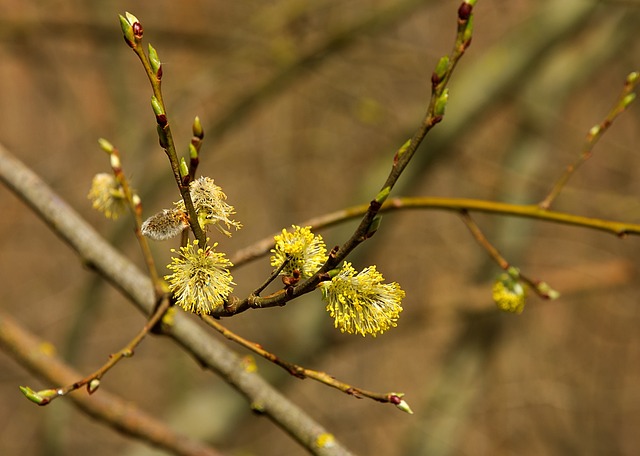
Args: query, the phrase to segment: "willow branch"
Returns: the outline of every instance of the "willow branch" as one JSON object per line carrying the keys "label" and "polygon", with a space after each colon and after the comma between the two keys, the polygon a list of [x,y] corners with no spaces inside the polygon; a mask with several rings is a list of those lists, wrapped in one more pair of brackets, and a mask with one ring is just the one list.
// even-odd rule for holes
{"label": "willow branch", "polygon": [[567,183],[572,175],[592,156],[592,151],[596,144],[603,136],[619,115],[623,113],[634,100],[636,96],[634,89],[640,81],[640,73],[635,72],[628,74],[623,88],[616,102],[604,119],[601,122],[590,129],[586,137],[582,152],[573,164],[568,165],[565,171],[556,182],[548,195],[539,204],[541,208],[548,209],[560,193]]}
{"label": "willow branch", "polygon": [[259,344],[248,340],[239,335],[220,324],[217,320],[207,315],[202,315],[202,320],[221,334],[228,339],[242,346],[265,359],[282,368],[290,374],[300,379],[310,378],[328,386],[339,390],[349,395],[359,398],[365,397],[379,402],[392,404],[397,406],[402,403],[407,409],[402,408],[402,410],[412,413],[406,404],[406,402],[402,402],[403,393],[397,393],[393,392],[385,393],[379,393],[356,387],[342,381],[338,380],[325,372],[309,369],[284,360],[279,357],[275,354],[265,349]]}
{"label": "willow branch", "polygon": [[[442,197],[398,197],[388,199],[380,208],[380,213],[388,213],[405,210],[436,210],[454,212],[458,213],[462,211],[486,213],[504,216],[512,216],[597,230],[613,234],[622,238],[628,235],[640,235],[640,224],[622,222],[588,217],[579,215],[542,209],[537,204],[523,205],[475,199]],[[361,217],[369,208],[368,203],[351,207],[309,219],[298,224],[300,226],[311,226],[313,230],[323,229]],[[235,268],[268,254],[274,243],[273,236],[269,236],[237,252],[231,259]]]}
{"label": "willow branch", "polygon": [[[150,315],[156,303],[152,283],[134,264],[119,253],[32,171],[0,145],[0,180],[30,207],[46,224],[56,234],[75,251],[84,263],[98,272],[146,315]],[[165,329],[165,333],[173,339],[204,366],[217,374],[240,393],[245,396],[255,409],[259,410],[314,455],[346,455],[351,453],[334,439],[331,446],[319,446],[319,442],[325,441],[328,431],[297,406],[277,391],[257,374],[246,371],[242,359],[184,313],[176,313],[173,325]]]}
{"label": "willow branch", "polygon": [[314,290],[330,270],[334,268],[360,244],[373,235],[371,229],[378,213],[402,173],[406,168],[423,140],[433,127],[442,121],[448,97],[448,84],[455,68],[471,43],[473,19],[472,10],[476,0],[464,0],[458,10],[456,39],[451,53],[440,59],[432,75],[432,93],[426,113],[420,125],[412,138],[403,145],[395,154],[390,172],[380,190],[370,203],[359,224],[350,238],[329,255],[327,261],[313,276],[290,288],[285,292],[275,293],[271,296],[262,298],[251,295],[243,300],[230,302],[213,310],[212,314],[219,316],[229,316],[254,307],[270,307],[283,305],[287,302]]}
{"label": "willow branch", "polygon": [[521,272],[518,268],[514,268],[502,255],[498,250],[486,237],[476,222],[467,211],[460,211],[461,218],[476,240],[485,250],[497,265],[506,272],[511,272],[516,273],[518,280],[526,283],[532,289],[543,299],[554,299],[558,296],[557,292],[553,291],[547,283],[539,280],[532,279]]}
{"label": "willow branch", "polygon": [[121,25],[124,33],[125,41],[134,52],[142,64],[152,89],[153,93],[151,104],[156,118],[158,136],[160,145],[167,155],[180,193],[185,204],[185,208],[189,216],[189,222],[191,229],[201,246],[205,246],[207,238],[198,220],[197,214],[191,198],[189,184],[189,172],[183,173],[181,170],[173,135],[166,111],[161,85],[163,73],[163,68],[156,51],[150,44],[148,48],[149,55],[146,54],[142,46],[143,28],[140,22],[131,13],[126,13],[126,17],[120,16]]}
{"label": "willow branch", "polygon": [[122,168],[120,156],[118,149],[104,139],[100,139],[99,142],[101,148],[109,154],[110,162],[114,175],[120,186],[128,203],[129,208],[133,216],[135,229],[135,234],[142,251],[143,256],[151,279],[154,285],[155,293],[158,300],[163,294],[162,281],[159,276],[149,244],[148,239],[142,235],[141,228],[143,222],[142,217],[142,205],[139,196],[134,193]]}

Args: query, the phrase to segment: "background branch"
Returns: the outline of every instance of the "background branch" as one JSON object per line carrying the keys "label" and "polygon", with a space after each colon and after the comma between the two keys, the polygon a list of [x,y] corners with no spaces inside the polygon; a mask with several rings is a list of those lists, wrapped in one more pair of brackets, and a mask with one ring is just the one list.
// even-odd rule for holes
{"label": "background branch", "polygon": [[[85,413],[105,423],[116,430],[130,436],[147,442],[177,455],[192,456],[220,456],[221,453],[169,428],[161,421],[142,411],[133,403],[100,388],[99,392],[91,396],[84,391],[75,392],[69,395],[74,404]],[[55,349],[48,343],[28,332],[9,316],[0,310],[0,346],[34,374],[52,384],[71,384],[81,377],[80,373],[72,369],[55,355]]]}

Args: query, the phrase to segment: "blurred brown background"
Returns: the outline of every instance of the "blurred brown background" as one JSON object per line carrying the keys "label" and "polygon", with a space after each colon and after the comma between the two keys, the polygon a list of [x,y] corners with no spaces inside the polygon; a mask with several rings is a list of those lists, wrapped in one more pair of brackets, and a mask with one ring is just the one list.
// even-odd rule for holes
{"label": "blurred brown background", "polygon": [[[165,158],[157,143],[148,87],[138,60],[123,42],[116,14],[129,10],[137,16],[164,63],[164,92],[177,143],[186,152],[193,116],[200,115],[206,132],[201,170],[224,188],[245,228],[230,239],[217,239],[229,254],[288,225],[373,198],[387,172],[395,150],[412,134],[426,109],[433,66],[452,46],[458,1],[202,1],[24,2],[1,0],[0,5],[0,140],[135,262],[142,263],[127,218],[111,223],[92,210],[86,196],[93,174],[109,170],[105,154],[98,149],[96,138],[105,137],[121,149],[125,169],[142,195],[148,216],[178,199]],[[339,334],[315,293],[282,308],[247,312],[224,323],[286,358],[372,391],[403,391],[416,414],[411,416],[368,400],[357,400],[308,380],[302,383],[258,359],[259,370],[355,452],[362,455],[634,454],[640,444],[640,335],[638,264],[640,239],[511,218],[477,216],[478,222],[506,257],[530,275],[547,281],[563,294],[559,301],[545,302],[532,295],[522,316],[499,314],[491,300],[491,282],[498,272],[455,215],[424,210],[386,215],[381,230],[351,258],[358,268],[375,263],[388,281],[399,281],[408,294],[398,327],[375,339]],[[629,72],[640,68],[640,44],[637,39],[640,1],[587,1],[481,0],[476,8],[474,42],[454,75],[446,120],[430,135],[393,195],[459,196],[529,203],[538,202],[581,149],[586,131],[606,115]],[[0,305],[28,328],[48,340],[83,373],[94,369],[144,325],[143,316],[93,274],[4,186],[0,190]],[[104,379],[103,385],[188,433],[234,455],[306,454],[267,419],[252,415],[244,399],[163,338],[147,338],[131,360],[123,362]],[[63,399],[43,409],[27,402],[17,386],[47,387],[3,353],[0,358],[0,455],[117,454],[139,456],[159,453],[92,422]],[[621,117],[597,146],[593,157],[572,179],[554,207],[582,215],[640,223],[640,104]],[[266,258],[234,272],[238,295],[249,293],[271,271]],[[343,242],[354,223],[322,232],[329,246]],[[153,244],[159,264],[166,264],[173,241]]]}

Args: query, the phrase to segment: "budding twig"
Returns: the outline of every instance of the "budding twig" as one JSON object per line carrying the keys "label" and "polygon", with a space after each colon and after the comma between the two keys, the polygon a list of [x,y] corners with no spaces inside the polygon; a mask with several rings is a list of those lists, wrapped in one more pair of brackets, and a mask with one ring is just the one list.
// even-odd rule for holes
{"label": "budding twig", "polygon": [[362,389],[351,385],[336,379],[327,373],[306,368],[283,360],[273,353],[266,350],[261,345],[246,339],[223,326],[215,319],[209,316],[205,315],[201,317],[206,323],[228,339],[244,347],[276,365],[281,367],[295,377],[302,379],[310,378],[331,387],[358,398],[365,397],[383,403],[391,403],[407,413],[413,413],[408,405],[402,398],[405,394],[392,392],[388,393],[378,393]]}
{"label": "budding twig", "polygon": [[121,25],[127,43],[138,57],[144,68],[147,75],[153,91],[152,106],[156,118],[159,141],[170,162],[175,179],[189,215],[189,223],[195,237],[203,248],[207,242],[205,233],[198,221],[197,214],[192,201],[189,189],[189,173],[183,174],[180,169],[180,164],[168,118],[161,88],[162,68],[157,52],[153,47],[149,45],[149,57],[145,53],[142,44],[143,29],[137,18],[129,13],[126,13],[126,17],[120,16]]}
{"label": "budding twig", "polygon": [[94,393],[99,387],[101,378],[113,367],[121,360],[133,356],[135,349],[162,318],[170,305],[169,295],[165,293],[162,297],[155,311],[138,334],[123,348],[117,352],[109,356],[109,360],[97,370],[80,380],[63,387],[42,390],[37,392],[28,387],[19,387],[26,397],[39,405],[46,405],[56,398],[63,396],[86,385],[87,389],[90,394]]}
{"label": "budding twig", "polygon": [[110,157],[110,162],[114,175],[120,186],[134,218],[135,226],[135,234],[142,251],[147,268],[154,286],[156,297],[159,298],[163,293],[162,282],[157,271],[152,253],[147,238],[142,235],[141,228],[143,223],[142,216],[142,205],[139,196],[134,193],[122,169],[119,150],[106,140],[101,138],[98,142],[100,146]]}
{"label": "budding twig", "polygon": [[460,212],[461,218],[477,242],[483,247],[498,266],[506,272],[517,274],[517,280],[524,282],[538,294],[542,299],[554,299],[558,297],[558,293],[551,289],[547,283],[539,280],[534,280],[523,274],[518,269],[513,267],[490,242],[483,233],[480,228],[467,211],[464,210]]}
{"label": "budding twig", "polygon": [[618,116],[623,113],[634,100],[636,96],[634,89],[640,81],[640,73],[636,72],[632,72],[627,77],[622,91],[616,102],[602,122],[592,127],[587,134],[581,155],[576,160],[573,164],[568,165],[565,171],[556,182],[550,192],[538,205],[543,209],[548,209],[563,189],[574,172],[588,160],[592,155],[592,150],[596,144],[613,123]]}
{"label": "budding twig", "polygon": [[440,61],[435,71],[439,74],[432,77],[432,93],[425,117],[412,138],[408,141],[396,152],[389,175],[375,197],[370,203],[357,228],[348,240],[338,248],[334,254],[329,256],[324,265],[311,277],[288,289],[286,293],[278,293],[271,297],[260,298],[252,297],[221,310],[223,315],[228,315],[248,309],[251,303],[259,307],[267,307],[281,305],[290,300],[314,290],[327,272],[333,269],[343,260],[360,244],[371,236],[371,228],[381,207],[388,197],[393,187],[415,153],[418,147],[432,128],[442,121],[448,96],[447,86],[451,76],[459,60],[463,56],[471,41],[473,19],[472,10],[475,0],[466,0],[461,5],[458,11],[458,29],[456,38],[453,48],[444,65]]}

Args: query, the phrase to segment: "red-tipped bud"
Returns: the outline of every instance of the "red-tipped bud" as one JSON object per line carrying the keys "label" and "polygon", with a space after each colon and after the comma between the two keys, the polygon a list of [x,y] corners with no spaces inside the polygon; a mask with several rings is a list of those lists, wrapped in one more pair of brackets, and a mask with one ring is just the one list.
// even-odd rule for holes
{"label": "red-tipped bud", "polygon": [[468,20],[471,15],[472,10],[473,8],[471,4],[466,2],[463,2],[460,6],[458,10],[458,16],[459,20],[464,22]]}

